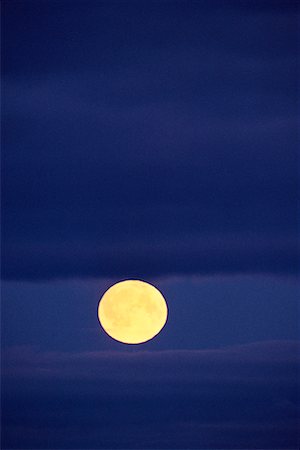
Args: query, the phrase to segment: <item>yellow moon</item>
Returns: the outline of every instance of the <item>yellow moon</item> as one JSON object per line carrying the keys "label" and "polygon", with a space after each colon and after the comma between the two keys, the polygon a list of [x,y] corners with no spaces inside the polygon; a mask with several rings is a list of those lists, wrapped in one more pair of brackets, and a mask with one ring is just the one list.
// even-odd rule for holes
{"label": "yellow moon", "polygon": [[110,287],[104,294],[99,303],[98,310],[98,317],[101,325],[108,335],[114,339],[123,343],[130,344],[138,344],[146,342],[156,336],[164,326],[167,320],[168,310],[166,302],[160,291],[152,285],[143,281],[137,280],[126,280],[117,283]]}

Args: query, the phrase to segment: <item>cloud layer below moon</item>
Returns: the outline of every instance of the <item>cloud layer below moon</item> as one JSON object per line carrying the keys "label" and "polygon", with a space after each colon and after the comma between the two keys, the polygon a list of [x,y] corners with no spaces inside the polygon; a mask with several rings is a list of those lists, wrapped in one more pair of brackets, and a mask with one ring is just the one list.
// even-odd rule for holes
{"label": "cloud layer below moon", "polygon": [[296,448],[298,410],[294,394],[297,384],[297,356],[300,348],[296,341],[269,341],[214,350],[138,352],[128,353],[106,351],[73,353],[55,352],[41,352],[37,348],[19,347],[8,349],[4,355],[4,395],[3,402],[6,412],[3,431],[4,447],[18,447],[19,439],[23,446],[45,448],[45,446],[71,448],[74,443],[84,448],[200,448],[232,448],[232,442],[238,448],[255,446],[255,448]]}

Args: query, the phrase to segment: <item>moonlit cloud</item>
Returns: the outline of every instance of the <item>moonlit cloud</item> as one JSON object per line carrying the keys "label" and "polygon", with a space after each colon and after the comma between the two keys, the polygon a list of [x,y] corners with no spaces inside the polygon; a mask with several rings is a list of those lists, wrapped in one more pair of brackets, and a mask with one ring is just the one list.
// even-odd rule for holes
{"label": "moonlit cloud", "polygon": [[[296,399],[293,395],[297,382],[298,343],[291,341],[270,341],[215,350],[175,351],[139,351],[134,353],[111,351],[71,353],[61,352],[41,352],[37,348],[23,347],[8,349],[4,357],[4,405],[7,412],[5,419],[4,442],[8,446],[17,446],[21,439],[26,447],[42,446],[47,442],[53,447],[60,438],[60,447],[71,448],[75,443],[83,448],[136,448],[142,446],[146,448],[170,448],[183,447],[232,448],[232,441],[241,449],[247,441],[260,448],[279,445],[292,448],[296,445],[297,409]],[[76,428],[80,422],[89,433],[79,435]],[[59,429],[70,430],[65,437],[60,433]]]}

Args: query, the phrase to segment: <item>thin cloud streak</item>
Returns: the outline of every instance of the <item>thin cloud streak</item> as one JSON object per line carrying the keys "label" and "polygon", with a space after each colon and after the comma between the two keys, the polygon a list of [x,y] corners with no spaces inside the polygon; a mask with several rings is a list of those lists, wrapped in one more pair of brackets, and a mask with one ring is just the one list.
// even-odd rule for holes
{"label": "thin cloud streak", "polygon": [[[74,448],[74,444],[87,448],[188,448],[232,448],[232,441],[239,448],[275,448],[279,445],[283,448],[295,448],[297,437],[298,406],[296,397],[299,343],[294,341],[268,341],[213,350],[181,351],[152,351],[114,352],[110,351],[70,353],[64,352],[40,352],[37,348],[23,347],[8,349],[4,357],[4,393],[3,406],[5,413],[3,440],[8,447],[20,442],[27,447],[45,448],[46,441],[54,448]],[[79,424],[88,430],[88,434],[77,433]],[[70,430],[63,437],[59,430]]]}

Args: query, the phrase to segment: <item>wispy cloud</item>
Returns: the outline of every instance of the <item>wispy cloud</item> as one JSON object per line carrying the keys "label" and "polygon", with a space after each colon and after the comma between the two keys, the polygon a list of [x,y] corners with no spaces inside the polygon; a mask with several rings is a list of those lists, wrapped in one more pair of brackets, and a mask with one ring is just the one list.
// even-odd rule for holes
{"label": "wispy cloud", "polygon": [[[297,113],[295,93],[297,82],[296,8],[293,2],[260,3],[246,2],[242,8],[235,2],[225,6],[222,2],[212,8],[208,2],[153,2],[144,9],[135,2],[128,4],[92,2],[85,8],[79,2],[71,8],[45,2],[36,10],[31,2],[11,8],[6,5],[7,25],[4,113],[5,141],[3,189],[4,223],[3,274],[6,278],[39,280],[48,278],[133,276],[251,272],[285,274],[297,271],[296,251],[297,227]],[[18,19],[22,25],[26,16],[28,31],[18,40]]]}
{"label": "wispy cloud", "polygon": [[[34,348],[22,347],[10,349],[4,357],[4,382],[5,392],[3,406],[5,415],[4,441],[8,447],[12,445],[35,446],[44,448],[46,440],[55,448],[74,446],[100,448],[110,447],[117,448],[180,448],[187,447],[232,448],[233,441],[238,449],[251,444],[253,448],[270,448],[278,445],[282,448],[295,448],[297,437],[297,371],[299,343],[291,341],[270,341],[215,350],[138,352],[83,352],[79,353],[41,352]],[[85,437],[75,431],[80,420],[88,431]],[[63,427],[71,432],[64,438],[55,432]],[[61,440],[60,445],[55,444],[58,435]]]}

